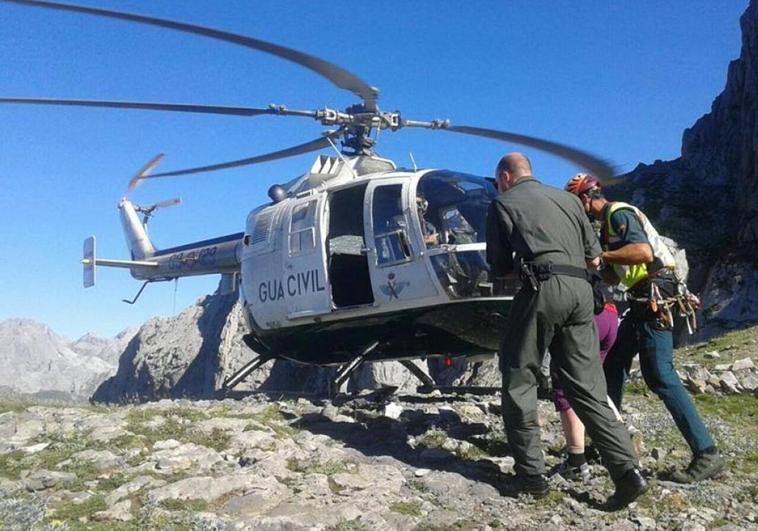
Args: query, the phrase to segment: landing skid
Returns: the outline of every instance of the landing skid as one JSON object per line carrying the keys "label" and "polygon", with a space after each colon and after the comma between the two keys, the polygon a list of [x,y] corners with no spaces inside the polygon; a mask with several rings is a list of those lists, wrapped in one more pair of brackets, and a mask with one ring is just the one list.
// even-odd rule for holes
{"label": "landing skid", "polygon": [[[501,387],[462,386],[446,386],[436,385],[434,379],[409,359],[396,360],[402,365],[423,384],[417,387],[417,393],[428,394],[438,390],[442,393],[475,394],[483,395],[498,393]],[[220,390],[219,395],[226,395],[253,372],[277,356],[269,352],[251,333],[242,338],[254,352],[263,352],[247,363],[224,381]],[[378,340],[369,344],[349,362],[340,366],[330,386],[330,395],[334,397],[347,394],[346,385],[349,379],[362,365],[370,354],[381,344]]]}
{"label": "landing skid", "polygon": [[334,392],[330,394],[338,394],[344,392],[343,388],[349,378],[363,363],[366,357],[379,346],[379,341],[374,341],[365,348],[361,353],[348,363],[340,367],[331,387]]}
{"label": "landing skid", "polygon": [[225,392],[231,390],[253,372],[272,359],[272,356],[264,355],[259,355],[251,361],[246,364],[231,376],[224,381],[222,385],[221,391]]}

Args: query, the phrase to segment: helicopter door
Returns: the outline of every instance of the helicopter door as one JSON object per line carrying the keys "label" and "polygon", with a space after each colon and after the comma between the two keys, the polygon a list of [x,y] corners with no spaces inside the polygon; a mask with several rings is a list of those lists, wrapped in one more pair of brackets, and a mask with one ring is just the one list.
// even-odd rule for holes
{"label": "helicopter door", "polygon": [[370,276],[376,302],[382,304],[434,297],[438,292],[420,253],[421,249],[414,242],[418,241],[419,235],[414,235],[410,229],[411,217],[407,198],[408,192],[407,180],[398,180],[369,183],[364,210],[366,222]]}
{"label": "helicopter door", "polygon": [[323,239],[323,233],[320,227],[320,206],[323,202],[320,198],[306,197],[294,202],[288,213],[286,227],[288,231],[285,245],[283,245],[284,263],[281,288],[285,299],[289,319],[326,313],[331,311],[330,291],[325,273],[325,261]]}

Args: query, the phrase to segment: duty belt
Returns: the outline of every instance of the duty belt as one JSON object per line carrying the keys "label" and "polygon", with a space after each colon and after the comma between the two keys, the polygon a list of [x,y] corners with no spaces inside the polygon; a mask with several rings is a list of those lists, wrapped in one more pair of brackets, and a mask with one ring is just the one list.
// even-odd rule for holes
{"label": "duty belt", "polygon": [[530,262],[521,262],[520,269],[520,277],[523,282],[531,287],[534,292],[538,292],[540,288],[540,283],[546,281],[552,276],[566,276],[583,279],[589,281],[591,273],[587,269],[570,265],[558,264],[554,264],[551,262],[542,263]]}

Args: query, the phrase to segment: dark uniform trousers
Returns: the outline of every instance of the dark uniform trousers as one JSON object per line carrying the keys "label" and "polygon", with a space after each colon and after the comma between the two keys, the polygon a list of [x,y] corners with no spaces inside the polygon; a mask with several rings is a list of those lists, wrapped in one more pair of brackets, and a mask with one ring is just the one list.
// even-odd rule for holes
{"label": "dark uniform trousers", "polygon": [[532,475],[545,473],[537,411],[537,383],[536,379],[544,354],[549,348],[567,398],[600,452],[604,463],[614,481],[637,465],[630,437],[624,425],[618,421],[608,404],[605,378],[598,354],[599,344],[594,321],[591,286],[585,280],[564,276],[553,276],[542,283],[537,294],[525,286],[515,296],[509,316],[509,323],[501,346],[500,361],[503,378],[503,413],[507,437],[514,453],[516,474]]}
{"label": "dark uniform trousers", "polygon": [[673,365],[673,340],[671,331],[657,325],[653,319],[641,317],[630,312],[622,321],[619,329],[617,341],[608,356],[604,369],[606,376],[609,395],[620,411],[623,395],[623,386],[628,376],[633,358],[639,353],[639,358],[642,375],[649,388],[659,396],[672,416],[679,430],[695,454],[714,447],[715,443],[697,410],[689,394],[683,385]]}

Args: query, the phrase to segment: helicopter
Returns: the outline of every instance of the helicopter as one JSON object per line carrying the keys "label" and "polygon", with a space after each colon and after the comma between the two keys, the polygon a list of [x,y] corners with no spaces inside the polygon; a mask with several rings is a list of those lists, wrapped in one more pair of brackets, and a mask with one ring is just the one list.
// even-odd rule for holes
{"label": "helicopter", "polygon": [[155,173],[162,154],[149,161],[129,182],[130,191],[149,179],[175,177],[241,167],[325,150],[301,176],[269,187],[269,203],[257,206],[247,215],[244,231],[158,250],[147,234],[147,222],[157,209],[180,203],[179,198],[141,207],[125,196],[117,205],[130,256],[127,261],[97,257],[95,236],[85,239],[82,263],[84,287],[95,286],[97,266],[126,268],[143,285],[130,304],[134,304],[148,284],[197,275],[220,274],[226,290],[237,291],[250,332],[243,339],[257,356],[224,382],[224,389],[231,389],[267,361],[281,359],[321,366],[339,366],[335,381],[338,388],[364,362],[399,360],[429,388],[435,382],[409,360],[435,355],[449,358],[490,356],[497,350],[517,284],[494,287],[486,260],[485,226],[488,206],[498,193],[493,179],[445,169],[405,169],[375,153],[376,133],[415,128],[473,136],[532,147],[573,162],[602,179],[610,179],[615,172],[608,162],[583,150],[548,140],[494,129],[451,124],[448,120],[411,120],[397,111],[380,110],[378,90],[347,70],[315,56],[263,40],[196,25],[143,15],[43,0],[0,0],[5,3],[70,12],[152,26],[243,46],[299,65],[357,96],[360,101],[342,110],[325,107],[313,110],[291,109],[283,105],[253,107],[72,99],[0,97],[0,104],[90,107],[254,117],[264,115],[314,119],[327,129],[319,138],[278,151],[225,162]]}

